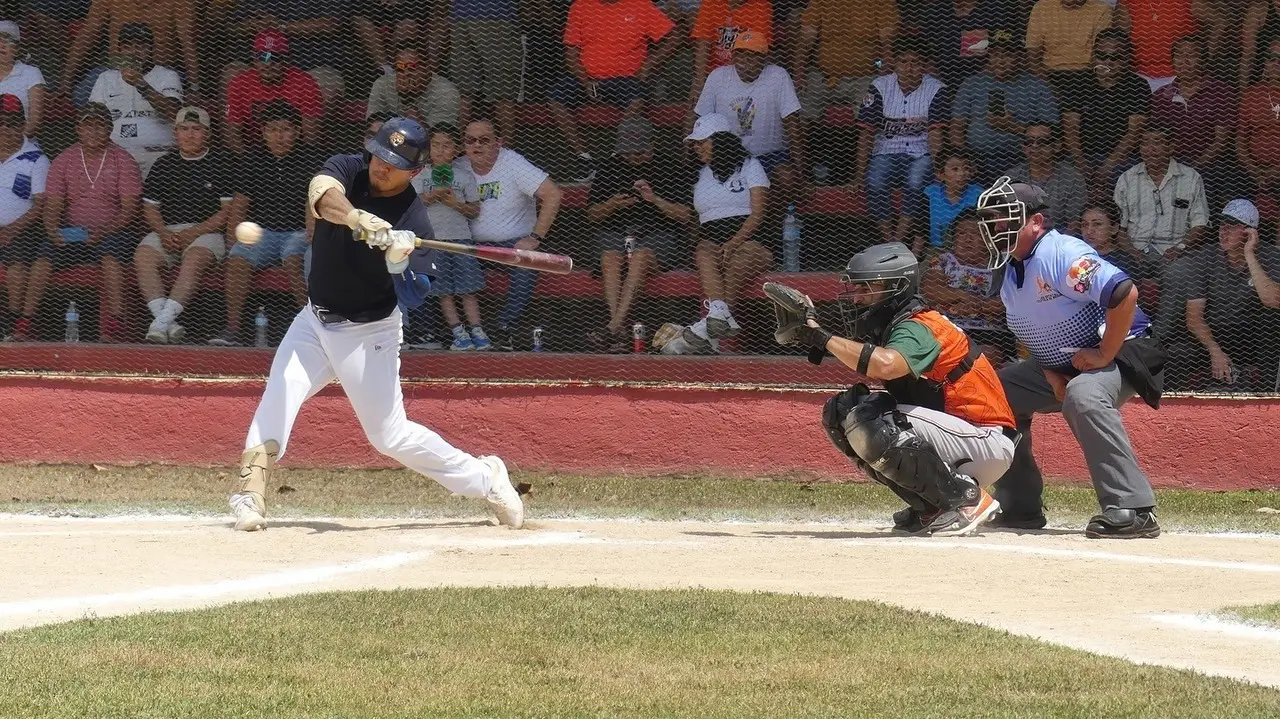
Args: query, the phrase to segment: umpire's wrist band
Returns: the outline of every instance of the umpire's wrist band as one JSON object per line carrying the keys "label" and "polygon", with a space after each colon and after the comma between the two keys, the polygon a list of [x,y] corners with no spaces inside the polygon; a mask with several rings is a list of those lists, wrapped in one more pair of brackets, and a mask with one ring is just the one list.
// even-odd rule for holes
{"label": "umpire's wrist band", "polygon": [[866,375],[868,371],[871,358],[876,348],[872,343],[864,343],[858,360],[858,364],[856,369],[858,373]]}

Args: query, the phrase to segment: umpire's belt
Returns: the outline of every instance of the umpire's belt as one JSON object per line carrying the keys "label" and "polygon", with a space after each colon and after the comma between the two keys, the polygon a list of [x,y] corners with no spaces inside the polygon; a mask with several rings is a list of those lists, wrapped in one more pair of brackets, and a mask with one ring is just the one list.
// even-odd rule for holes
{"label": "umpire's belt", "polygon": [[348,316],[340,314],[314,304],[309,304],[309,306],[321,323],[327,325],[337,324],[345,322],[360,323],[364,323],[376,321],[383,318],[376,313],[364,312],[359,313]]}

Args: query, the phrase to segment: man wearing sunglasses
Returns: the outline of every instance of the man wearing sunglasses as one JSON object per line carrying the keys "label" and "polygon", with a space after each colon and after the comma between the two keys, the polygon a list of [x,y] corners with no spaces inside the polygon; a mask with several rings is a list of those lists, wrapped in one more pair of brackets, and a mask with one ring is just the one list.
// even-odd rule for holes
{"label": "man wearing sunglasses", "polygon": [[291,64],[289,39],[281,32],[272,28],[258,33],[253,42],[254,66],[235,76],[227,88],[227,112],[225,126],[227,147],[234,153],[243,154],[261,135],[261,123],[256,118],[262,108],[276,100],[282,100],[299,111],[301,118],[301,142],[315,146],[320,136],[319,120],[323,114],[323,103],[319,86],[313,76]]}
{"label": "man wearing sunglasses", "polygon": [[1030,353],[1029,358],[1003,368],[999,375],[1022,436],[1009,471],[997,482],[995,495],[1001,506],[997,526],[1036,530],[1046,525],[1042,502],[1043,478],[1032,451],[1032,416],[1038,413],[1061,413],[1082,449],[1102,511],[1090,520],[1084,534],[1091,538],[1135,538],[1159,536],[1154,493],[1128,439],[1120,409],[1136,393],[1155,409],[1161,398],[1166,354],[1152,334],[1150,319],[1138,305],[1137,283],[1082,240],[1054,230],[1042,189],[1002,177],[978,198],[981,236],[988,248],[990,269],[1006,269],[1000,292],[1008,328]]}
{"label": "man wearing sunglasses", "polygon": [[382,75],[373,84],[369,94],[367,114],[387,113],[412,117],[428,127],[444,124],[457,125],[459,116],[461,99],[459,91],[455,85],[434,71],[423,54],[413,45],[403,45],[395,52],[394,71],[391,75]]}
{"label": "man wearing sunglasses", "polygon": [[1088,196],[1088,191],[1085,178],[1069,161],[1057,159],[1060,148],[1059,132],[1056,126],[1043,123],[1032,123],[1026,127],[1022,135],[1022,151],[1026,161],[1007,170],[1003,174],[1015,182],[1035,185],[1043,189],[1046,195],[1049,217],[1061,218],[1067,232],[1073,234],[1079,231],[1079,219],[1084,211]]}

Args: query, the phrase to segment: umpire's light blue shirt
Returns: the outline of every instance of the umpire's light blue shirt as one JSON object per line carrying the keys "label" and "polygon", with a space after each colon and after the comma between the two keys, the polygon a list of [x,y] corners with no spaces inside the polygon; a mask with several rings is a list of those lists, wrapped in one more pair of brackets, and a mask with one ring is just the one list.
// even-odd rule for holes
{"label": "umpire's light blue shirt", "polygon": [[[1000,294],[1006,309],[1007,325],[1017,339],[1026,346],[1035,360],[1045,369],[1070,370],[1072,357],[1079,348],[1098,348],[1100,344],[1099,328],[1105,323],[1106,307],[1116,286],[1130,277],[1126,273],[1098,255],[1093,248],[1080,239],[1051,230],[1039,240],[1025,260],[1010,259]],[[1138,307],[1129,336],[1136,336],[1147,331],[1151,323],[1145,312]]]}

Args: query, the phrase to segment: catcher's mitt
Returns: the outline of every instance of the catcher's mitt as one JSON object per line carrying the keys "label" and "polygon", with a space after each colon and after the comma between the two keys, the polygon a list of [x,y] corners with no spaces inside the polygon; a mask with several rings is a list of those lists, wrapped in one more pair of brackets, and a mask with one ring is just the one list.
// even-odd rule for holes
{"label": "catcher's mitt", "polygon": [[763,293],[773,302],[777,324],[775,339],[779,344],[786,346],[798,345],[822,349],[833,335],[817,326],[817,315],[813,304],[808,296],[789,286],[771,282],[763,284]]}

